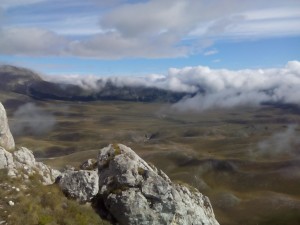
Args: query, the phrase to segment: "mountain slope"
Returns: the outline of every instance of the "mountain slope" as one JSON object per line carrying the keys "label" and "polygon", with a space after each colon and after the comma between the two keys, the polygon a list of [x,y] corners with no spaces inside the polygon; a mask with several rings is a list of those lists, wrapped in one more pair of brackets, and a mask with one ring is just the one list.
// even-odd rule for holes
{"label": "mountain slope", "polygon": [[76,85],[57,83],[43,80],[38,74],[30,70],[13,66],[6,65],[0,67],[0,90],[4,91],[17,93],[29,96],[33,98],[42,100],[49,99],[73,101],[83,101],[106,100],[138,101],[145,102],[151,102],[155,101],[166,102],[176,102],[186,95],[188,93],[180,92],[174,92],[153,87],[135,86],[129,86],[119,87],[110,82],[106,82],[100,90],[88,90]]}

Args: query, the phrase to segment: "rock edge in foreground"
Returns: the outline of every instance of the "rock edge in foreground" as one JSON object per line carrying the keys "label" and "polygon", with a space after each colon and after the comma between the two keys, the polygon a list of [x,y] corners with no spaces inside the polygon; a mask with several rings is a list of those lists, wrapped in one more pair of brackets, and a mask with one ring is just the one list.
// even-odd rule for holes
{"label": "rock edge in foreground", "polygon": [[5,109],[1,102],[0,103],[0,146],[8,150],[12,150],[15,148],[15,144],[14,139],[9,128],[8,121]]}
{"label": "rock edge in foreground", "polygon": [[[173,183],[165,173],[141,159],[133,150],[126,146],[121,144],[114,144],[100,150],[97,161],[90,170],[70,171],[65,171],[62,175],[59,181],[59,185],[66,194],[82,202],[92,201],[94,205],[103,217],[122,225],[145,225],[172,224],[189,225],[193,224],[210,225],[217,225],[219,224],[215,218],[213,210],[208,197],[204,196],[196,189],[192,190],[182,185]],[[98,179],[89,179],[90,176],[94,177],[96,172]],[[78,182],[81,185],[73,185]]]}

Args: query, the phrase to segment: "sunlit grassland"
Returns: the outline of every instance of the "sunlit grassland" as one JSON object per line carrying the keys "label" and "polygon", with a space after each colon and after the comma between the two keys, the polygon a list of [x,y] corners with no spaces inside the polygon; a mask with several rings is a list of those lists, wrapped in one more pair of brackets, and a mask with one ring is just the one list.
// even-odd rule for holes
{"label": "sunlit grassland", "polygon": [[[142,157],[167,173],[172,180],[188,183],[210,197],[217,217],[221,224],[235,225],[246,224],[277,224],[273,222],[281,216],[278,224],[287,225],[299,224],[300,206],[300,145],[294,145],[295,151],[272,155],[272,149],[269,149],[269,155],[261,154],[258,144],[278,132],[286,130],[289,124],[300,124],[300,115],[293,111],[269,106],[255,107],[243,107],[231,109],[218,109],[202,112],[177,113],[168,104],[156,103],[121,102],[89,102],[37,101],[34,103],[56,117],[56,123],[52,131],[43,135],[33,135],[26,133],[16,137],[17,145],[25,146],[33,150],[35,154],[39,159],[57,168],[62,168],[67,164],[77,166],[85,159],[97,157],[99,149],[111,143],[122,143],[132,148]],[[13,112],[12,108],[8,110],[11,121],[18,122],[18,118],[13,118]],[[294,131],[299,135],[299,127]]]}
{"label": "sunlit grassland", "polygon": [[[12,225],[57,225],[88,225],[92,224],[99,225],[109,225],[110,223],[103,221],[90,205],[82,205],[75,201],[66,198],[56,184],[53,185],[45,186],[41,184],[39,175],[30,176],[29,181],[31,182],[26,182],[17,178],[8,178],[5,170],[1,170],[0,173],[1,184],[0,195],[0,204],[1,208],[0,215],[1,221],[3,220]],[[7,201],[11,201],[15,204],[11,207]]]}

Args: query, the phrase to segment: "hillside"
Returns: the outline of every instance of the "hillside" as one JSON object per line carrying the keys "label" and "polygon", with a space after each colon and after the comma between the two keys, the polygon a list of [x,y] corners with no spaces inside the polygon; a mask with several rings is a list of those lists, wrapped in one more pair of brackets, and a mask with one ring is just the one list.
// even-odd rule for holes
{"label": "hillside", "polygon": [[[188,93],[180,92],[175,92],[154,87],[136,86],[123,86],[121,87],[117,86],[111,82],[107,82],[103,84],[101,89],[93,90],[89,90],[73,84],[53,82],[44,80],[43,78],[36,73],[28,69],[5,65],[0,67],[0,91],[3,91],[22,94],[38,100],[55,100],[78,101],[93,101],[97,100],[110,101],[115,101],[119,100],[126,101],[153,102],[157,101],[160,102],[176,102],[185,96]],[[100,78],[96,83],[101,83]]]}

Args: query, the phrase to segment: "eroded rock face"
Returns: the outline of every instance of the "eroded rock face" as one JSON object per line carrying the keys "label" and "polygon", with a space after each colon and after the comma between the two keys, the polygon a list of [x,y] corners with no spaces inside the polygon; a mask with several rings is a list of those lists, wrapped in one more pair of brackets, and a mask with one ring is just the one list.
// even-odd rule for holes
{"label": "eroded rock face", "polygon": [[60,187],[65,194],[70,197],[78,200],[81,202],[86,202],[90,201],[98,194],[99,186],[99,179],[97,171],[92,171],[82,170],[76,171],[68,170],[63,173],[62,174],[60,178],[58,183]]}
{"label": "eroded rock face", "polygon": [[17,164],[29,165],[27,166],[32,167],[36,164],[35,158],[32,152],[28,149],[24,147],[20,147],[17,151],[13,152],[14,159]]}
{"label": "eroded rock face", "polygon": [[0,169],[4,169],[6,168],[13,167],[14,165],[13,158],[11,153],[6,151],[4,148],[0,147]]}
{"label": "eroded rock face", "polygon": [[219,224],[215,218],[212,207],[208,198],[204,196],[196,189],[186,187],[182,185],[172,183],[166,174],[147,163],[142,159],[131,149],[123,145],[110,145],[100,150],[97,162],[98,167],[94,170],[95,161],[89,160],[83,164],[90,170],[70,170],[63,172],[59,180],[59,185],[66,195],[83,202],[91,201],[101,216],[106,218],[117,224],[124,225],[167,225],[171,224],[186,225],[217,225]]}
{"label": "eroded rock face", "polygon": [[8,150],[13,150],[15,147],[15,143],[12,135],[9,128],[8,123],[6,112],[1,102],[0,103],[0,146]]}
{"label": "eroded rock face", "polygon": [[132,150],[124,145],[119,144],[117,145],[111,145],[101,150],[98,159],[99,187],[99,197],[98,201],[101,201],[100,205],[104,205],[107,211],[108,217],[113,217],[120,225],[145,225],[172,224],[189,225],[193,224],[210,225],[215,225],[219,224],[215,218],[209,199],[201,194],[197,189],[190,189],[182,185],[177,184],[173,184],[166,174],[152,166],[149,165],[143,160]]}
{"label": "eroded rock face", "polygon": [[51,168],[44,164],[40,162],[36,162],[33,153],[29,149],[22,147],[12,153],[11,153],[0,147],[0,169],[7,169],[9,177],[21,177],[28,180],[28,177],[35,174],[39,174],[41,178],[42,183],[46,185],[53,184],[58,176],[60,175],[60,172]]}
{"label": "eroded rock face", "polygon": [[24,147],[19,148],[18,150],[11,153],[6,150],[15,149],[15,144],[8,125],[7,119],[6,112],[2,104],[0,102],[0,169],[8,169],[8,176],[13,177],[21,177],[27,180],[31,176],[36,174],[40,175],[42,183],[46,185],[53,184],[56,180],[56,179],[60,174],[59,170],[55,170],[40,162],[36,162],[35,158],[32,152],[28,149]]}

